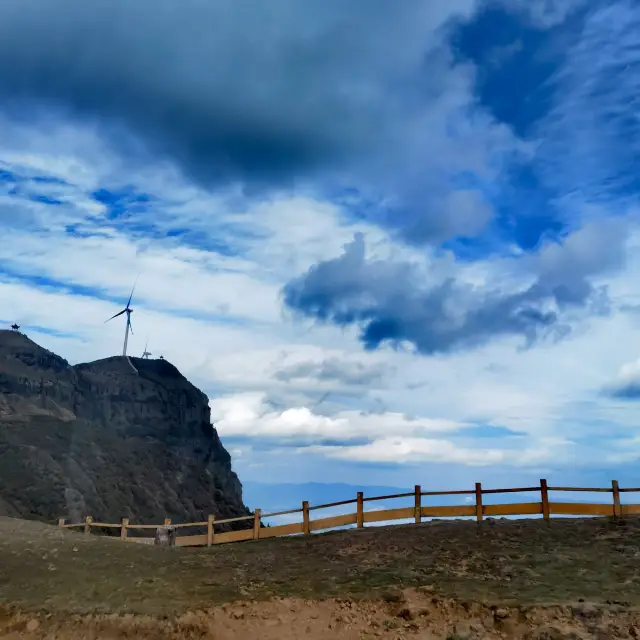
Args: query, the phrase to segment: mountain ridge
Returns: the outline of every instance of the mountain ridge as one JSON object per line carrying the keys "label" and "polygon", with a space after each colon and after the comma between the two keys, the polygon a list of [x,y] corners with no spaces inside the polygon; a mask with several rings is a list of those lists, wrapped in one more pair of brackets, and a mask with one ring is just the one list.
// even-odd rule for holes
{"label": "mountain ridge", "polygon": [[117,356],[74,365],[16,331],[0,331],[0,514],[51,521],[63,516],[77,521],[89,515],[114,522],[125,516],[133,522],[161,522],[167,517],[177,521],[204,521],[210,512],[220,519],[250,514],[242,499],[242,486],[231,466],[231,459],[211,422],[208,398],[168,361]]}

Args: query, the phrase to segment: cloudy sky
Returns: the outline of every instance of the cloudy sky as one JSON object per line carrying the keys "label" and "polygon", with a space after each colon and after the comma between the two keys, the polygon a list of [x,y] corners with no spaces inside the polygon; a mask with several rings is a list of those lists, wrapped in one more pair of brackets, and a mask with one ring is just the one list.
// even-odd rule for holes
{"label": "cloudy sky", "polygon": [[0,17],[0,323],[19,322],[30,337],[74,363],[115,355],[121,350],[124,322],[103,322],[122,307],[138,274],[129,353],[163,355],[209,395],[214,421],[242,479],[260,482],[320,482],[458,488],[474,481],[513,484],[520,479],[548,477],[563,483],[634,466],[640,456],[640,233],[638,212],[640,141],[640,9],[634,0],[402,0],[209,0],[39,0],[3,0]]}

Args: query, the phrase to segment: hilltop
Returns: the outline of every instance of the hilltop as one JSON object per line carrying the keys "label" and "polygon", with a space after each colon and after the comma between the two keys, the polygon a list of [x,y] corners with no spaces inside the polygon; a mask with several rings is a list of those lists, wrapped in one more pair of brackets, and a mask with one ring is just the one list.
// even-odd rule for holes
{"label": "hilltop", "polygon": [[122,516],[138,522],[162,522],[166,516],[178,521],[202,521],[210,512],[220,518],[249,514],[242,500],[242,486],[231,466],[230,458],[211,423],[208,398],[166,360],[117,357],[71,366],[65,359],[41,347],[21,333],[0,330],[0,515],[54,521],[61,516],[77,521],[89,514],[104,521],[118,522]]}
{"label": "hilltop", "polygon": [[163,548],[131,544],[99,536],[87,537],[42,524],[0,518],[0,638],[79,640],[87,638],[183,638],[221,640],[289,640],[330,638],[337,640],[420,638],[435,640],[616,640],[640,637],[640,571],[637,560],[640,550],[640,522],[636,517],[617,524],[608,519],[513,520],[476,522],[442,521],[280,538],[205,548]]}

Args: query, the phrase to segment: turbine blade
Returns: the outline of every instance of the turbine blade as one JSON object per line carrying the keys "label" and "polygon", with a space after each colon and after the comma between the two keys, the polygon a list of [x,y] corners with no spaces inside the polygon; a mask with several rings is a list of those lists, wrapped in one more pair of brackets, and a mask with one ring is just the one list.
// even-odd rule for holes
{"label": "turbine blade", "polygon": [[129,299],[127,303],[126,308],[129,308],[130,302],[131,304],[132,297],[136,287],[138,279],[139,279],[139,273],[134,283]]}
{"label": "turbine blade", "polygon": [[110,321],[111,320],[119,316],[124,314],[126,311],[126,309],[124,309],[113,316],[107,320],[106,319],[105,323]]}
{"label": "turbine blade", "polygon": [[133,335],[132,324],[131,326],[130,315],[128,318],[128,328],[131,334]]}

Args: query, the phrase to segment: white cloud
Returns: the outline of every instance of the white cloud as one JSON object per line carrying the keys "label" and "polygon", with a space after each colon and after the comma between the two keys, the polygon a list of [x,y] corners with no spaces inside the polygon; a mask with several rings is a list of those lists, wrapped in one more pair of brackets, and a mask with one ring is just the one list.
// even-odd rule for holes
{"label": "white cloud", "polygon": [[414,463],[421,462],[454,463],[472,466],[506,465],[511,466],[537,466],[554,462],[565,463],[573,458],[571,454],[574,447],[572,442],[559,438],[549,438],[541,439],[532,446],[517,449],[477,447],[473,448],[461,446],[448,440],[432,438],[400,437],[395,435],[387,437],[382,437],[363,445],[332,447],[317,446],[311,448],[316,452],[321,452],[331,457],[346,460],[375,463]]}
{"label": "white cloud", "polygon": [[538,0],[534,2],[527,0],[493,0],[503,6],[526,16],[536,27],[548,28],[556,26],[565,21],[568,16],[585,5],[585,0]]}
{"label": "white cloud", "polygon": [[[107,324],[103,323],[118,309],[114,304],[94,297],[74,295],[62,291],[46,290],[16,282],[0,282],[0,307],[7,323],[15,318],[27,334],[46,347],[57,349],[60,354],[75,363],[118,354],[124,333],[124,322],[113,321]],[[157,355],[162,353],[180,367],[185,373],[191,374],[200,362],[218,352],[222,354],[241,348],[257,347],[260,342],[259,336],[254,339],[243,329],[229,325],[216,326],[210,322],[181,317],[138,306],[133,315],[134,335],[130,340],[131,353],[142,353],[147,335],[151,338],[149,347]],[[60,333],[62,337],[39,332],[38,326],[50,332]]]}
{"label": "white cloud", "polygon": [[272,322],[279,319],[278,286],[251,276],[235,265],[237,270],[231,270],[223,259],[217,259],[210,253],[160,242],[141,250],[140,244],[118,233],[113,233],[111,237],[74,237],[67,234],[29,233],[14,230],[6,232],[0,250],[0,262],[13,271],[25,276],[44,276],[62,283],[98,289],[106,294],[128,297],[137,274],[141,274],[135,301],[159,308],[230,317],[249,318],[257,321]]}
{"label": "white cloud", "polygon": [[389,433],[401,435],[414,435],[432,432],[454,432],[467,425],[443,419],[419,418],[410,418],[400,413],[389,412],[373,414],[344,410],[330,416],[316,414],[306,406],[293,407],[282,410],[275,410],[267,404],[265,394],[259,393],[246,393],[236,395],[219,397],[210,401],[212,416],[218,430],[222,437],[243,436],[262,438],[303,438],[310,437],[315,440],[330,439],[346,441],[362,438],[377,438]]}
{"label": "white cloud", "polygon": [[637,45],[637,33],[640,26],[640,15],[634,2],[626,0],[608,0],[604,2],[585,3],[589,10],[584,12],[583,20],[570,39],[561,42],[567,46],[563,53],[561,65],[552,78],[553,98],[551,108],[536,126],[536,133],[540,140],[538,170],[546,185],[563,196],[557,204],[566,209],[572,220],[584,216],[588,205],[606,206],[614,212],[636,203],[637,180],[634,168],[640,147],[640,129],[636,115],[636,102],[640,56]]}
{"label": "white cloud", "polygon": [[617,380],[621,383],[625,383],[636,382],[640,379],[640,358],[632,362],[624,364],[620,369]]}

